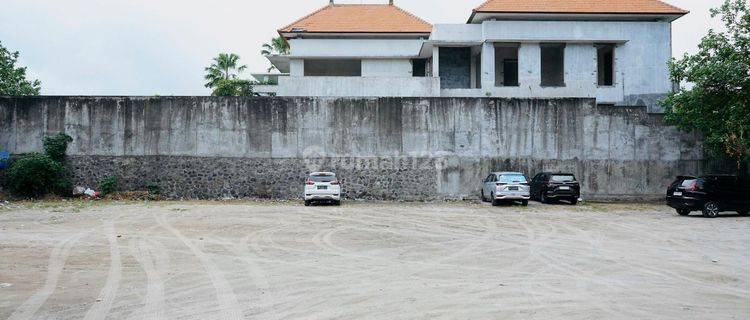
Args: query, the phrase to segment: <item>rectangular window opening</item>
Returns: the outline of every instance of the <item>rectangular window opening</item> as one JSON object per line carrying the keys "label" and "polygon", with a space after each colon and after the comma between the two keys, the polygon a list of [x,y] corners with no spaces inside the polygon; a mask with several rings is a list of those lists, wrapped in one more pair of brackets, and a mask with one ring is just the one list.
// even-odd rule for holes
{"label": "rectangular window opening", "polygon": [[412,62],[412,73],[413,77],[426,77],[427,73],[427,60],[425,59],[413,59]]}
{"label": "rectangular window opening", "polygon": [[516,44],[499,44],[495,46],[495,85],[498,87],[514,87],[519,86],[519,71],[518,58],[519,46]]}
{"label": "rectangular window opening", "polygon": [[304,76],[309,76],[313,77],[317,76],[334,77],[361,77],[362,73],[362,64],[361,60],[357,60],[349,59],[345,60],[341,59],[322,59],[318,60],[304,60]]}
{"label": "rectangular window opening", "polygon": [[470,89],[472,80],[472,51],[471,47],[439,47],[439,73],[441,88],[446,89]]}
{"label": "rectangular window opening", "polygon": [[614,86],[615,82],[615,56],[615,45],[609,44],[605,44],[601,45],[597,45],[597,64],[598,86]]}
{"label": "rectangular window opening", "polygon": [[565,44],[541,44],[541,86],[546,87],[565,87],[564,75],[565,71],[564,66],[564,58]]}

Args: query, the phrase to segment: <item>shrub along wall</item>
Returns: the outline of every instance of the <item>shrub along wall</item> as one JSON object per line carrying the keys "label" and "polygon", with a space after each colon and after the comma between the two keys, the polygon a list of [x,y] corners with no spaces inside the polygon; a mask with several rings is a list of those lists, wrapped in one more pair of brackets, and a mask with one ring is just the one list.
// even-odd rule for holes
{"label": "shrub along wall", "polygon": [[136,97],[31,97],[27,98],[0,98],[0,145],[15,153],[40,151],[44,134],[62,131],[74,137],[69,149],[68,163],[74,183],[95,186],[107,176],[118,176],[121,188],[144,189],[147,184],[158,184],[165,195],[178,198],[254,197],[299,198],[304,177],[309,171],[330,170],[338,172],[350,197],[361,198],[417,200],[478,197],[481,180],[491,171],[510,170],[525,172],[529,176],[541,171],[563,171],[576,173],[583,185],[584,198],[593,199],[661,198],[666,186],[676,174],[700,173],[702,162],[701,144],[698,135],[685,134],[663,123],[661,116],[648,114],[644,108],[597,107],[592,99],[382,98],[362,99],[299,98]]}

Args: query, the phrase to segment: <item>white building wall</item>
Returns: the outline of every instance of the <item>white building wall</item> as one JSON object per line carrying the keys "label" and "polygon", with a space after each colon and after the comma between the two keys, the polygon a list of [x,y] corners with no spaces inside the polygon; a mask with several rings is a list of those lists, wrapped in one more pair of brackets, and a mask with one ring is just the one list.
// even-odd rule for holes
{"label": "white building wall", "polygon": [[412,77],[412,64],[410,59],[364,59],[362,62],[362,77]]}
{"label": "white building wall", "polygon": [[483,26],[480,24],[438,24],[433,26],[433,31],[429,39],[435,41],[458,42],[483,41]]}
{"label": "white building wall", "polygon": [[428,97],[439,96],[440,90],[439,79],[432,77],[394,77],[388,78],[374,77],[281,77],[279,83],[278,96],[308,96],[331,97]]}
{"label": "white building wall", "polygon": [[424,40],[414,39],[289,39],[291,51],[290,57],[311,57],[315,58],[336,57],[361,58],[395,58],[416,57],[419,53]]}
{"label": "white building wall", "polygon": [[290,59],[290,76],[293,77],[304,77],[304,60],[302,59]]}
{"label": "white building wall", "polygon": [[[539,42],[564,42],[569,44],[566,50],[566,84],[573,87],[568,89],[550,88],[532,96],[543,97],[576,94],[576,90],[587,90],[588,72],[593,71],[592,85],[599,102],[632,105],[647,105],[651,111],[657,111],[656,101],[672,90],[667,64],[671,56],[671,25],[667,22],[645,22],[641,21],[623,22],[591,21],[484,21],[483,26],[483,40],[491,42],[522,42],[533,45]],[[619,42],[615,54],[615,64],[616,84],[612,87],[598,87],[596,80],[596,52],[592,44],[602,42]],[[535,51],[520,55],[519,60],[526,58],[537,56]],[[525,70],[534,78],[534,72],[538,72],[538,66],[532,65],[537,70]],[[504,88],[500,90],[493,90],[493,94],[508,91]],[[533,85],[530,89],[523,87],[531,92],[535,91]],[[523,68],[518,77],[523,78]],[[587,92],[584,96],[591,96],[592,92]],[[591,47],[586,50],[583,45]]]}
{"label": "white building wall", "polygon": [[[353,78],[315,79],[296,82],[287,79],[280,84],[279,95],[402,96],[432,96],[440,94],[448,96],[547,97],[596,97],[599,102],[621,105],[645,105],[657,112],[656,101],[672,90],[666,61],[671,58],[671,24],[666,22],[553,21],[486,21],[481,24],[436,25],[428,45],[437,47],[454,43],[469,42],[483,45],[480,80],[483,89],[443,90],[432,88],[440,79],[397,79],[412,77],[411,59],[417,57],[425,44],[423,39],[291,39],[290,78],[304,77],[304,59],[351,58],[362,60],[362,77],[374,79],[358,80]],[[541,87],[539,44],[546,42],[565,42],[565,87]],[[519,87],[495,87],[494,46],[498,42],[519,43]],[[596,75],[596,43],[617,43],[615,54],[615,86],[598,87]],[[433,75],[439,75],[440,67],[433,64]],[[365,90],[358,86],[371,86]],[[323,86],[339,86],[334,89]],[[437,58],[436,50],[433,59]]]}

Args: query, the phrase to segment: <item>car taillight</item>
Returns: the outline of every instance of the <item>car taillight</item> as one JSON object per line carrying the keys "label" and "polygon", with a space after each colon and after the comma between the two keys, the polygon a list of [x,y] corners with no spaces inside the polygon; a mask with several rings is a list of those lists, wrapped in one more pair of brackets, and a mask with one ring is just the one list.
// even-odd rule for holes
{"label": "car taillight", "polygon": [[506,185],[506,183],[496,183],[496,186],[502,186]]}
{"label": "car taillight", "polygon": [[316,183],[312,182],[314,181],[308,180],[304,183],[307,185],[313,185]]}
{"label": "car taillight", "polygon": [[340,182],[337,180],[333,180],[335,181],[331,181],[330,184],[333,185],[340,185]]}

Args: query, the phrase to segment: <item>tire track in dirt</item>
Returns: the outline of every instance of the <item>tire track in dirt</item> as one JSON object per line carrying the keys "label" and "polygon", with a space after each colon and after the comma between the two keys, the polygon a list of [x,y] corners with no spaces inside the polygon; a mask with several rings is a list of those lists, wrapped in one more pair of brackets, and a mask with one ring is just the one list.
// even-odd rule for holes
{"label": "tire track in dirt", "polygon": [[180,240],[185,246],[189,248],[193,255],[196,256],[206,271],[211,282],[215,290],[216,297],[220,308],[221,318],[226,320],[239,319],[243,319],[243,313],[236,296],[232,288],[216,264],[197,246],[189,239],[184,236],[180,231],[175,228],[166,220],[165,215],[153,214],[160,226],[161,226]]}
{"label": "tire track in dirt", "polygon": [[86,233],[79,233],[69,237],[55,247],[51,252],[48,264],[47,273],[44,285],[34,295],[29,298],[11,314],[8,320],[23,320],[32,319],[33,317],[40,308],[54,292],[56,290],[58,281],[73,247]]}
{"label": "tire track in dirt", "polygon": [[147,279],[147,287],[146,294],[143,300],[144,305],[140,312],[137,312],[130,318],[135,319],[155,320],[164,318],[165,310],[165,281],[163,276],[167,274],[168,262],[168,254],[164,247],[157,243],[142,238],[138,240],[131,240],[129,244],[129,248],[132,255],[137,261],[144,271]]}
{"label": "tire track in dirt", "polygon": [[96,302],[86,313],[84,320],[92,320],[105,319],[111,309],[113,303],[122,278],[122,271],[121,258],[119,246],[115,232],[114,224],[114,220],[110,220],[105,223],[106,236],[109,243],[110,253],[110,266],[105,284]]}

